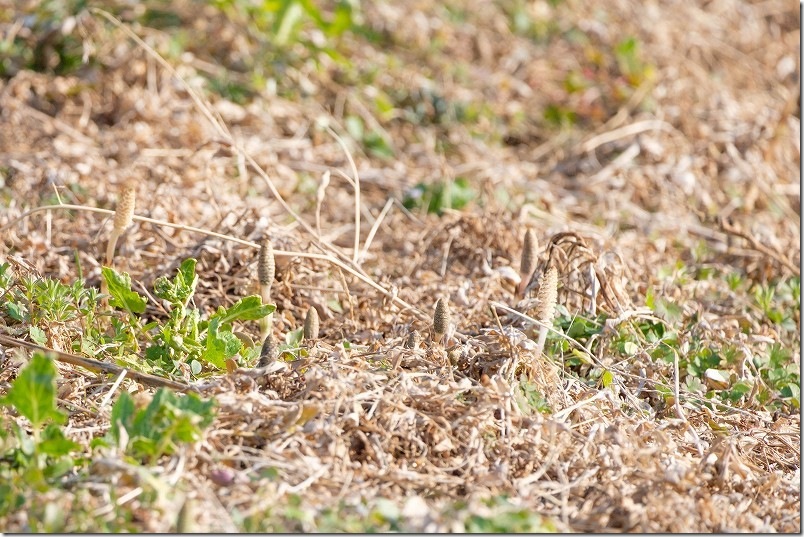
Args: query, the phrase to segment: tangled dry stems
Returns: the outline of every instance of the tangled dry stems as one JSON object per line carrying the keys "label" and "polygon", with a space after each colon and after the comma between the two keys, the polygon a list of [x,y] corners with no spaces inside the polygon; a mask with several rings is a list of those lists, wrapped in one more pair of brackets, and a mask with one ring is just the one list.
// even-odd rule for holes
{"label": "tangled dry stems", "polygon": [[[739,18],[747,43],[723,50],[703,42],[685,44],[696,61],[677,62],[673,56],[684,52],[666,43],[672,36],[656,31],[652,14],[643,23],[651,29],[641,33],[659,65],[677,70],[677,84],[656,93],[664,119],[642,119],[639,95],[581,142],[562,145],[563,135],[497,150],[459,132],[461,158],[449,165],[487,186],[540,191],[516,217],[491,205],[441,217],[407,215],[388,202],[394,187],[430,178],[443,164],[431,146],[393,166],[362,170],[336,137],[337,144],[323,143],[311,127],[306,107],[279,99],[249,109],[211,105],[191,85],[176,89],[179,72],[163,62],[169,76],[155,75],[161,92],[149,91],[148,65],[137,52],[107,50],[133,69],[110,71],[108,93],[92,93],[90,106],[116,106],[119,124],[81,130],[83,105],[69,90],[79,82],[22,72],[1,88],[6,132],[39,133],[13,142],[51,164],[64,184],[89,184],[90,196],[63,189],[59,193],[72,202],[32,209],[18,201],[47,195],[45,167],[22,158],[10,163],[19,177],[3,224],[4,248],[30,265],[29,275],[74,279],[73,250],[90,283],[98,283],[101,227],[87,212],[110,214],[120,183],[131,176],[160,192],[143,203],[122,241],[119,261],[146,288],[180,259],[196,256],[201,274],[196,303],[210,310],[254,290],[257,239],[269,231],[278,257],[271,297],[278,304],[271,331],[264,340],[258,375],[236,370],[203,386],[219,403],[218,418],[202,443],[167,461],[194,503],[198,530],[230,530],[232,509],[255,515],[286,493],[302,494],[306,507],[331,506],[341,500],[429,498],[425,514],[410,519],[412,529],[449,529],[438,505],[508,493],[517,503],[554,519],[561,530],[728,531],[799,531],[799,416],[774,416],[760,407],[701,407],[700,395],[675,387],[675,405],[664,405],[657,394],[679,380],[669,366],[639,355],[615,363],[610,356],[592,354],[578,341],[566,339],[589,363],[614,373],[615,384],[607,390],[582,383],[549,355],[538,357],[527,332],[544,319],[526,314],[539,304],[529,292],[541,290],[541,276],[551,266],[561,278],[556,302],[572,314],[607,315],[605,339],[653,314],[639,306],[648,285],[657,285],[654,269],[666,258],[688,256],[696,240],[704,240],[717,252],[714,263],[740,268],[752,282],[795,272],[799,218],[792,204],[801,194],[781,178],[796,176],[797,150],[783,133],[798,128],[778,112],[777,101],[790,89],[780,85],[774,98],[732,57],[716,88],[698,65],[719,65],[721,55],[739,57],[760,71],[777,63],[790,45],[783,40],[755,47],[759,15]],[[82,369],[60,366],[62,402],[72,407],[71,425],[86,443],[109,423],[102,409],[112,382]],[[686,306],[686,315],[700,309],[704,336],[714,341],[739,339],[735,316],[745,315],[737,299],[716,306],[701,296],[703,290],[664,285],[664,295]],[[323,224],[314,228],[283,198],[293,194],[297,172],[349,164],[353,178],[338,169],[317,212],[324,210]],[[320,309],[325,337],[309,347],[307,358],[287,364],[279,360],[276,337],[297,328],[307,312]],[[535,222],[543,245],[523,294],[502,268],[514,265],[524,228]],[[448,294],[457,330],[450,347],[433,345],[416,336],[430,330],[432,297]],[[241,185],[219,182],[234,160],[256,172],[273,197],[243,197]],[[546,93],[511,86],[501,100],[524,99],[529,110],[551,89],[541,61],[522,67],[527,77],[546,81]],[[658,7],[658,16],[708,29],[689,35],[709,35],[730,25],[695,7],[698,19]],[[515,385],[524,375],[544,397],[551,412],[545,416],[518,400]],[[757,338],[742,338],[750,352],[779,335],[754,319],[740,319]],[[137,490],[123,478],[135,471],[108,461],[120,494]],[[53,348],[67,348],[73,326],[55,326],[48,335]],[[136,117],[143,147],[125,164],[133,120]],[[712,218],[708,211],[725,207],[743,228]],[[152,516],[145,529],[169,530],[172,518]],[[372,224],[361,251],[361,206]],[[402,7],[389,6],[378,18],[392,24]],[[326,305],[331,298],[349,294],[339,314]],[[59,100],[52,115],[41,112],[48,94]],[[427,41],[412,25],[396,25],[401,33]],[[97,27],[96,41],[121,42]],[[626,27],[632,2],[616,12]],[[184,134],[178,144],[163,115]],[[593,222],[621,222],[615,233]],[[277,479],[259,477],[267,466],[278,471]],[[114,168],[101,147],[115,147]],[[683,100],[681,115],[664,96]],[[141,46],[160,64],[162,59],[140,39]],[[192,100],[213,128],[198,120]],[[47,158],[32,140],[46,141]],[[500,118],[515,114],[500,103]],[[335,188],[340,177],[354,190]],[[771,204],[786,216],[774,220]],[[728,187],[743,201],[736,207]],[[761,10],[761,6],[742,6],[742,10]]]}

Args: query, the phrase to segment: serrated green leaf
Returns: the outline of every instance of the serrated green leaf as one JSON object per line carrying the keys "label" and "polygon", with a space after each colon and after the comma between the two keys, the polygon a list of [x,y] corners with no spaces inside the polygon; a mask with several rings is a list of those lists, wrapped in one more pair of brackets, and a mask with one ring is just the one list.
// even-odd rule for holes
{"label": "serrated green leaf", "polygon": [[158,278],[154,284],[154,291],[157,297],[164,299],[176,306],[185,306],[194,293],[198,282],[198,277],[195,271],[197,261],[193,258],[189,258],[184,260],[179,268],[175,277],[171,280],[165,276]]}
{"label": "serrated green leaf", "polygon": [[214,401],[202,399],[193,393],[181,396],[160,387],[146,408],[136,410],[130,396],[125,393],[121,395],[112,411],[112,427],[110,431],[111,438],[118,441],[120,429],[124,427],[129,437],[128,445],[124,447],[130,455],[142,459],[158,457],[166,453],[171,453],[178,442],[191,442],[198,439],[203,429],[209,425],[214,417],[213,413]]}
{"label": "serrated green leaf", "polygon": [[226,309],[220,308],[210,319],[210,325],[214,319],[219,321],[219,327],[236,320],[245,321],[251,321],[258,320],[274,312],[276,308],[271,304],[263,304],[260,295],[250,295],[239,300],[233,305]]}
{"label": "serrated green leaf", "polygon": [[56,408],[56,367],[52,360],[43,354],[35,353],[28,365],[24,367],[17,378],[12,384],[6,396],[0,398],[0,404],[15,407],[18,412],[30,421],[33,427],[39,429],[49,419],[58,424],[66,422],[66,414]]}
{"label": "serrated green leaf", "polygon": [[112,268],[106,267],[102,267],[102,276],[106,282],[108,290],[111,296],[110,304],[115,307],[129,311],[133,313],[141,314],[145,312],[147,300],[142,296],[131,290],[131,279],[127,272],[119,273]]}
{"label": "serrated green leaf", "polygon": [[43,346],[47,346],[47,338],[45,332],[41,329],[35,326],[29,326],[29,334],[32,340],[39,345]]}

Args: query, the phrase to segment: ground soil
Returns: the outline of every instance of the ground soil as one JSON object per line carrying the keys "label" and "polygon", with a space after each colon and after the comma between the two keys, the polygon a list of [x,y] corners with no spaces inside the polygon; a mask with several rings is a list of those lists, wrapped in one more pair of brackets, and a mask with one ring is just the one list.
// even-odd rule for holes
{"label": "ground soil", "polygon": [[[658,314],[646,306],[650,293],[679,305],[678,317],[665,321],[681,334],[677,353],[692,340],[718,346],[739,342],[751,354],[780,342],[800,361],[799,314],[793,315],[797,333],[781,331],[749,305],[753,288],[800,274],[800,18],[790,2],[521,2],[530,29],[518,32],[498,2],[365,2],[359,15],[380,42],[347,33],[336,45],[348,64],[297,46],[298,59],[265,71],[259,91],[239,103],[209,90],[209,80],[243,56],[255,54],[254,40],[236,24],[211,11],[201,18],[182,2],[175,7],[188,33],[185,53],[170,55],[171,31],[124,24],[167,60],[168,70],[126,32],[98,14],[85,12],[74,27],[93,62],[68,75],[22,69],[0,82],[0,257],[41,275],[98,286],[112,221],[109,214],[56,208],[18,218],[30,209],[59,203],[114,210],[124,182],[136,185],[136,216],[217,232],[221,237],[136,219],[118,242],[115,267],[128,272],[142,293],[189,256],[197,259],[200,280],[193,304],[207,313],[257,291],[256,241],[267,235],[277,251],[272,335],[280,341],[303,324],[308,307],[318,309],[321,333],[304,360],[264,379],[220,373],[206,379],[218,414],[202,441],[160,462],[161,477],[176,487],[159,509],[134,516],[142,531],[171,531],[177,506],[192,499],[197,531],[242,529],[236,516],[254,516],[295,493],[312,516],[289,529],[320,529],[315,514],[340,505],[349,510],[384,497],[400,507],[401,527],[408,531],[463,529],[445,507],[464,500],[483,512],[485,499],[503,495],[560,531],[723,532],[800,532],[800,417],[794,408],[774,409],[748,401],[709,409],[685,383],[677,406],[653,385],[673,386],[674,364],[651,358],[648,340],[636,333],[632,351],[601,343],[590,364],[574,364],[572,346],[551,335],[544,355],[533,349],[538,329],[516,312],[531,316],[538,305],[540,277],[549,265],[559,270],[558,316],[610,319],[599,337],[613,341]],[[60,398],[67,403],[75,439],[86,443],[109,427],[109,411],[98,408],[115,379],[60,363]],[[474,199],[438,214],[401,204],[417,185],[461,181]],[[523,235],[531,228],[539,244],[535,279],[526,297],[517,292]],[[448,298],[453,332],[437,342],[431,325],[435,301]],[[355,118],[384,141],[393,156],[379,155],[346,128]],[[550,411],[537,412],[515,396],[521,378],[527,378]],[[70,328],[52,330],[49,347],[72,352]],[[113,480],[119,497],[136,487],[119,467]],[[724,278],[731,271],[741,275],[746,292],[730,294]],[[359,250],[355,252],[355,172],[359,177]],[[329,261],[300,256],[305,252],[333,256],[363,278]],[[154,387],[126,380],[119,389],[148,394]],[[237,327],[259,346],[257,322]],[[9,519],[6,531],[27,528],[23,514]],[[639,51],[615,53],[629,35]],[[71,510],[72,491],[53,500]],[[2,379],[7,387],[18,366],[8,366]],[[422,335],[418,345],[405,345],[413,329]],[[604,388],[601,371],[611,371],[615,382]],[[153,302],[147,315],[165,316]],[[378,95],[393,102],[381,110]]]}

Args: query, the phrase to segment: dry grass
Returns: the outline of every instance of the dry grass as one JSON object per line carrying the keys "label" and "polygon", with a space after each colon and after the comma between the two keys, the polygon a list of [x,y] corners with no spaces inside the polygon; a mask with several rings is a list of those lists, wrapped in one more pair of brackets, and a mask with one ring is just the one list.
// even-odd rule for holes
{"label": "dry grass", "polygon": [[[127,494],[138,530],[170,531],[180,510],[196,531],[227,531],[298,494],[309,514],[337,507],[359,510],[379,497],[396,502],[406,531],[464,529],[444,513],[459,499],[483,513],[483,499],[503,494],[565,531],[722,532],[800,532],[800,418],[754,402],[706,408],[701,394],[672,386],[678,366],[650,358],[650,343],[638,333],[638,320],[673,325],[644,306],[648,288],[681,306],[683,335],[719,346],[736,342],[757,355],[775,341],[797,350],[801,340],[762,318],[740,293],[729,292],[722,275],[732,269],[752,284],[767,284],[800,273],[799,19],[793,7],[780,2],[718,2],[679,6],[622,0],[601,6],[580,2],[522,4],[532,17],[557,33],[583,29],[584,41],[515,35],[498,3],[449,3],[464,23],[446,22],[446,8],[422,3],[365,3],[366,23],[390,36],[387,48],[343,40],[355,73],[349,74],[327,58],[286,66],[278,87],[243,106],[199,91],[217,47],[231,54],[250,45],[219,16],[197,23],[219,38],[171,62],[186,87],[106,19],[88,14],[79,22],[85,42],[102,66],[91,78],[22,72],[0,83],[1,256],[34,274],[72,282],[80,275],[97,288],[110,229],[109,216],[86,210],[47,210],[14,220],[32,208],[59,203],[113,210],[126,184],[136,188],[136,217],[117,241],[116,266],[146,290],[190,256],[199,260],[195,305],[208,312],[259,291],[257,242],[268,236],[276,256],[270,345],[316,318],[304,359],[256,378],[241,370],[206,381],[203,393],[217,400],[217,417],[202,441],[162,460],[155,474],[164,487],[150,503],[138,495],[139,471],[121,460],[95,461],[94,478],[50,498],[67,512],[80,506],[107,518],[103,506]],[[607,318],[597,349],[629,332],[639,348],[632,356],[595,353],[550,327],[551,337],[584,362],[570,367],[549,344],[542,355],[529,337],[539,325],[539,279],[551,266],[557,271],[559,315]],[[59,397],[69,412],[72,438],[86,444],[110,425],[105,399],[115,379],[62,364]],[[377,89],[412,94],[430,84],[449,102],[473,104],[484,110],[474,122],[441,121],[427,108],[419,125],[373,113],[372,96]],[[434,216],[389,203],[418,182],[467,177],[480,197],[466,208]],[[612,58],[601,54],[625,35],[635,36],[654,75],[620,99]],[[345,135],[345,116],[357,115],[389,137],[397,153],[390,161],[375,157]],[[557,101],[579,114],[574,129],[549,129],[536,112]],[[592,62],[603,94],[565,91],[567,75]],[[517,387],[524,374],[551,410],[541,414],[523,402]],[[52,349],[67,351],[76,327],[58,325],[49,335]],[[517,277],[526,229],[542,247]],[[434,302],[443,296],[454,332],[432,326]],[[136,27],[146,43],[164,54],[168,35]],[[611,386],[581,380],[595,367],[613,373]],[[0,332],[23,339],[26,335],[0,315]],[[0,372],[0,390],[13,380],[18,362]],[[5,521],[12,532],[27,527],[21,512]],[[689,276],[706,267],[722,274],[706,281]],[[120,389],[136,392],[150,388],[126,379]],[[375,69],[372,84],[349,81]],[[320,529],[306,518],[291,529]],[[658,275],[661,267],[677,267],[671,278]],[[659,388],[674,391],[674,402],[661,398]],[[257,341],[258,325],[242,327]],[[165,315],[152,303],[149,318]]]}

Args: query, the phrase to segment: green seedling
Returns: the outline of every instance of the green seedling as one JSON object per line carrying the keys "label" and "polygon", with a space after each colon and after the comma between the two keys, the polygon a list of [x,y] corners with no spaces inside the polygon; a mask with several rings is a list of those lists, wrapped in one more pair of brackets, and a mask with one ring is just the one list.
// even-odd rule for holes
{"label": "green seedling", "polygon": [[56,406],[56,368],[53,360],[41,353],[35,353],[28,364],[22,369],[5,396],[0,397],[0,405],[11,408],[30,423],[30,434],[16,422],[3,424],[0,435],[0,460],[5,461],[0,466],[0,515],[5,515],[32,500],[27,494],[33,492],[45,492],[59,478],[75,467],[75,462],[69,455],[81,447],[66,437],[61,426],[67,419],[67,415]]}
{"label": "green seedling", "polygon": [[476,192],[465,178],[459,177],[453,181],[437,182],[429,185],[422,183],[417,184],[414,188],[407,192],[402,203],[407,209],[420,208],[424,209],[429,213],[434,213],[440,215],[447,209],[460,210],[477,197]]}
{"label": "green seedling", "polygon": [[275,306],[263,303],[259,294],[244,297],[228,308],[222,306],[205,321],[198,309],[188,307],[198,281],[195,272],[196,260],[191,258],[183,262],[172,280],[163,276],[154,283],[154,294],[168,303],[169,319],[163,324],[151,323],[144,328],[152,334],[152,343],[146,350],[146,357],[169,370],[174,370],[182,363],[190,364],[191,372],[196,375],[200,373],[204,365],[209,365],[219,370],[226,369],[226,360],[240,354],[247,354],[247,360],[255,360],[260,349],[252,348],[245,349],[243,341],[232,332],[232,323],[238,321],[256,321],[274,312]]}
{"label": "green seedling", "polygon": [[192,443],[199,440],[205,428],[211,424],[214,417],[214,400],[204,400],[192,393],[182,396],[160,387],[147,407],[138,409],[129,393],[122,393],[112,410],[110,431],[104,438],[94,441],[92,445],[112,445],[120,448],[136,460],[153,463],[163,455],[174,453],[180,444]]}

